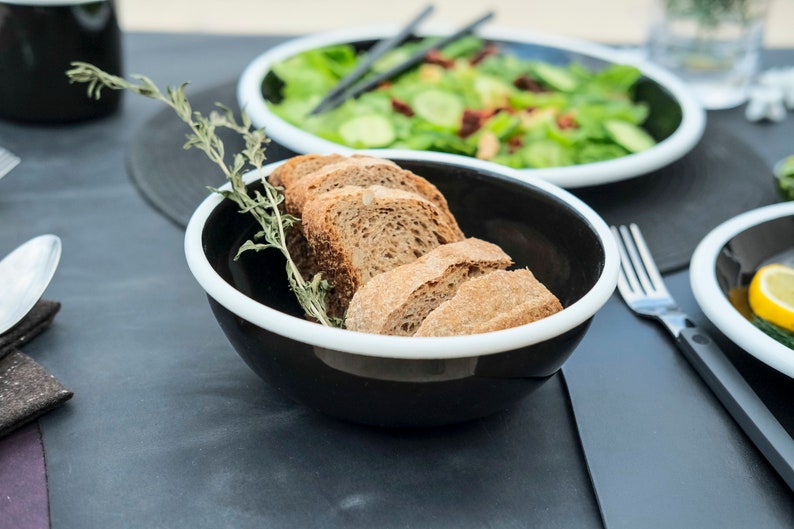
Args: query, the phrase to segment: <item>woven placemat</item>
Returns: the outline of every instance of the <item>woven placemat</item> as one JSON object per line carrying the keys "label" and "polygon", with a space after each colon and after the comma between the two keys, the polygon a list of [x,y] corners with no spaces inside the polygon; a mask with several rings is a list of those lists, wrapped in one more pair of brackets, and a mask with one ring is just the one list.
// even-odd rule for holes
{"label": "woven placemat", "polygon": [[[128,173],[143,196],[161,213],[181,227],[185,227],[195,209],[210,193],[208,187],[219,187],[225,183],[224,176],[218,167],[208,159],[204,153],[196,149],[185,150],[183,146],[189,129],[174,113],[169,107],[153,116],[135,135],[127,151],[126,161]],[[216,108],[216,103],[221,103],[236,110],[236,80],[195,94],[187,92],[192,108],[206,114]],[[240,152],[244,147],[243,141],[236,133],[220,130],[218,134],[224,143],[227,154]],[[266,150],[267,162],[273,162],[288,158],[297,154],[272,141]]]}
{"label": "woven placemat", "polygon": [[[773,186],[771,169],[753,150],[723,127],[709,124],[701,141],[688,155],[664,168],[640,177],[612,184],[574,190],[575,194],[591,206],[610,224],[637,223],[641,228],[661,270],[670,272],[687,266],[696,245],[715,226],[739,213],[778,201]],[[187,130],[169,108],[153,116],[135,136],[128,151],[127,162],[129,174],[142,194],[156,209],[183,228],[198,204],[208,195],[207,186],[218,186],[224,183],[223,176],[200,150],[182,150]],[[236,80],[208,90],[188,95],[194,108],[208,113],[218,101],[236,109]],[[272,141],[267,151],[268,161],[277,161],[296,154]],[[229,153],[242,149],[242,141],[234,135],[223,135]]]}

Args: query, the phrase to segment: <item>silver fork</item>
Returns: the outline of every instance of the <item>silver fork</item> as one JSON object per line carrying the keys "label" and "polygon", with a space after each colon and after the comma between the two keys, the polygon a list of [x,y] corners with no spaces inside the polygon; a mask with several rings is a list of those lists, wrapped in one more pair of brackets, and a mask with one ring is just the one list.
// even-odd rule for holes
{"label": "silver fork", "polygon": [[679,307],[668,291],[638,226],[633,223],[628,227],[611,228],[617,242],[621,258],[621,269],[618,280],[618,289],[627,305],[639,315],[657,320],[674,336],[678,347],[727,410],[790,487],[794,490],[794,440],[764,404],[725,355],[706,333],[694,325],[691,320]]}
{"label": "silver fork", "polygon": [[0,178],[4,177],[7,174],[15,167],[20,163],[21,159],[13,153],[2,147],[0,147]]}

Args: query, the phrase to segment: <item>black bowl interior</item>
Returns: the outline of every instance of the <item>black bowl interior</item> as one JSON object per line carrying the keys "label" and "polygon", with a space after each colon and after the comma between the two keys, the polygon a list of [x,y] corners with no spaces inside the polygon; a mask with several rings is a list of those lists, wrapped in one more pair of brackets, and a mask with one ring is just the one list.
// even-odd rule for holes
{"label": "black bowl interior", "polygon": [[761,266],[775,262],[790,262],[794,257],[794,216],[786,216],[764,222],[749,228],[731,238],[720,251],[716,261],[715,271],[720,289],[728,296],[731,291],[748,286],[755,273]]}
{"label": "black bowl interior", "polygon": [[[510,351],[469,358],[410,360],[360,355],[318,347],[282,336],[242,320],[211,297],[209,302],[224,332],[246,363],[266,381],[294,399],[324,413],[355,422],[393,427],[424,427],[470,420],[504,410],[536,389],[560,368],[579,342],[590,323],[590,319],[552,339]],[[600,278],[606,257],[597,235],[583,217],[557,198],[520,181],[459,166],[397,159],[397,163],[427,178],[443,192],[464,233],[499,244],[521,267],[528,266],[567,306],[583,297]],[[208,218],[202,237],[205,253],[213,268],[237,290],[274,309],[302,319],[302,312],[287,285],[284,257],[277,251],[248,252],[235,262],[236,250],[259,229],[249,215],[239,213],[232,201],[223,201]]]}
{"label": "black bowl interior", "polygon": [[[649,115],[643,126],[658,143],[674,133],[682,122],[682,108],[675,98],[666,88],[648,77],[642,77],[635,86],[633,96],[635,101],[647,103],[649,110]],[[502,52],[526,59],[537,59],[553,64],[565,64],[576,62],[596,71],[608,66],[610,62],[584,54],[539,44],[508,41],[496,42]],[[265,100],[277,103],[282,100],[283,83],[273,71],[268,71],[262,81],[262,94]],[[376,41],[351,42],[358,51],[365,51],[374,45]]]}

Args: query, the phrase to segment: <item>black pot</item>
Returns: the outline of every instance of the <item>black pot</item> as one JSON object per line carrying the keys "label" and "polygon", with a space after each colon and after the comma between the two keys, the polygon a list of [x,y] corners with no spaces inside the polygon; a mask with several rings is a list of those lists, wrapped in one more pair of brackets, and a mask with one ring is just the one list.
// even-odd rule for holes
{"label": "black pot", "polygon": [[72,61],[88,62],[110,73],[118,75],[122,74],[121,37],[113,1],[49,0],[45,2],[33,2],[29,0],[0,1],[0,110],[0,118],[18,121],[45,123],[64,123],[95,118],[113,113],[120,106],[120,91],[104,90],[100,100],[89,99],[84,84],[70,84],[66,74]]}

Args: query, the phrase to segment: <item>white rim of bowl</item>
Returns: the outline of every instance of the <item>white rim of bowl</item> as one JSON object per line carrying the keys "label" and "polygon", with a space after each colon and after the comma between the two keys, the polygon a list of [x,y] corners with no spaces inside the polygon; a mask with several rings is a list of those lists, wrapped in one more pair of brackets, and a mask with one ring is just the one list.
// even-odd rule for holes
{"label": "white rim of bowl", "polygon": [[[224,199],[218,193],[208,197],[197,207],[186,228],[184,247],[188,265],[193,275],[208,295],[227,309],[249,322],[280,335],[315,346],[369,356],[411,359],[439,359],[477,356],[515,349],[550,339],[587,321],[606,303],[616,287],[619,265],[619,259],[616,244],[606,223],[590,207],[563,189],[543,181],[528,183],[575,207],[591,226],[603,245],[605,260],[601,274],[593,288],[580,299],[560,312],[530,324],[484,334],[448,337],[404,337],[369,334],[328,327],[286,314],[261,304],[237,290],[215,272],[203,252],[202,232],[205,221],[217,205]],[[360,151],[388,158],[439,161],[434,153],[394,150]],[[493,164],[473,162],[467,163],[457,158],[455,165],[494,172]],[[265,166],[264,175],[268,174],[284,161]],[[246,174],[246,183],[258,178],[257,173]],[[512,171],[500,168],[500,173],[510,178]]]}
{"label": "white rim of bowl", "polygon": [[775,219],[794,215],[794,202],[783,202],[755,209],[739,215],[717,226],[700,242],[694,251],[690,266],[690,283],[695,298],[706,317],[731,340],[750,354],[768,365],[790,377],[794,377],[794,354],[792,350],[768,336],[745,319],[732,305],[718,285],[715,270],[717,260],[722,249],[733,237],[758,224]]}
{"label": "white rim of bowl", "polygon": [[[681,107],[682,122],[675,132],[651,149],[612,160],[567,167],[516,170],[520,178],[540,178],[568,189],[609,183],[640,176],[661,168],[680,158],[691,150],[702,137],[706,122],[706,112],[686,85],[670,72],[644,59],[634,52],[618,50],[590,42],[567,37],[505,28],[488,27],[476,33],[486,39],[548,46],[615,63],[631,64],[639,68],[644,75],[662,86],[675,98]],[[261,96],[261,82],[272,64],[306,50],[331,44],[383,38],[396,32],[396,26],[368,26],[316,34],[290,40],[274,47],[254,59],[244,70],[238,82],[237,96],[240,107],[244,108],[256,126],[265,127],[267,134],[286,147],[299,152],[329,153],[334,152],[354,152],[351,148],[325,140],[291,125],[271,112]],[[449,33],[450,28],[443,26],[429,26],[418,33],[425,35]],[[448,154],[454,158],[470,158],[460,155]]]}

